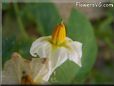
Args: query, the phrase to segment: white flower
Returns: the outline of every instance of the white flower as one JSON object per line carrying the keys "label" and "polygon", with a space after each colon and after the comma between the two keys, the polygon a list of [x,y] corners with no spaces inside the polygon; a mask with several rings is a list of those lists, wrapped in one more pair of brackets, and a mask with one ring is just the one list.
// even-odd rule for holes
{"label": "white flower", "polygon": [[67,37],[66,36],[66,32],[65,27],[62,21],[61,24],[60,24],[56,27],[54,32],[53,32],[52,36],[47,36],[38,38],[38,39],[33,42],[31,47],[30,50],[30,54],[35,57],[37,57],[37,55],[42,58],[43,56],[43,58],[47,57],[49,59],[50,63],[50,67],[51,67],[53,71],[58,67],[61,65],[68,59],[73,62],[80,66],[81,68],[82,64],[81,66],[82,49],[82,43],[75,41],[74,41],[71,39]]}
{"label": "white flower", "polygon": [[2,84],[43,84],[47,83],[48,80],[50,76],[51,75],[49,70],[48,59],[44,58],[35,58],[34,60],[34,58],[30,61],[22,58],[18,53],[14,53],[12,56],[12,58],[5,63],[2,75]]}

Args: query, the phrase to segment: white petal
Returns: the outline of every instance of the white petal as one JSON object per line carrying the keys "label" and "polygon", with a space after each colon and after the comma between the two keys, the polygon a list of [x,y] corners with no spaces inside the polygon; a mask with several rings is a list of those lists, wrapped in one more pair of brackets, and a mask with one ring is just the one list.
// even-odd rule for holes
{"label": "white petal", "polygon": [[72,52],[69,56],[69,60],[73,61],[75,63],[81,67],[82,66],[81,63],[81,59],[79,58],[77,53],[76,52]]}
{"label": "white petal", "polygon": [[51,44],[49,42],[50,36],[45,36],[47,37],[41,37],[39,38],[35,41],[33,43],[30,49],[30,54],[35,57],[38,55],[39,56],[42,58],[49,56],[51,49]]}
{"label": "white petal", "polygon": [[74,42],[73,41],[71,38],[67,37],[66,36],[66,41],[70,42]]}
{"label": "white petal", "polygon": [[53,50],[52,53],[51,57],[49,58],[51,62],[52,70],[54,70],[61,65],[66,61],[68,56],[66,55],[68,55],[67,50],[67,49],[63,47],[60,47],[56,48],[56,50]]}
{"label": "white petal", "polygon": [[28,62],[24,61],[26,60],[22,58],[21,57],[18,53],[14,53],[11,59],[6,62],[4,66],[3,74],[3,78],[2,81],[3,79],[3,84],[20,84],[21,82],[22,72],[25,71],[25,72],[29,70]]}
{"label": "white petal", "polygon": [[69,45],[72,50],[70,55],[69,53],[69,60],[73,61],[74,62],[80,66],[81,68],[82,65],[81,64],[82,50],[82,43],[78,42],[74,41],[76,42],[70,42]]}
{"label": "white petal", "polygon": [[76,41],[72,42],[71,46],[72,44],[72,49],[73,47],[75,51],[79,54],[79,58],[83,57],[82,56],[82,43]]}
{"label": "white petal", "polygon": [[52,73],[50,68],[48,59],[46,58],[34,58],[33,60],[32,58],[31,64],[31,68],[32,72],[33,76],[32,74],[34,82],[39,83],[43,83],[49,80],[50,76]]}
{"label": "white petal", "polygon": [[10,60],[9,62],[8,60],[5,64],[4,69],[2,73],[2,84],[19,84],[19,78],[16,72],[14,65],[14,63]]}

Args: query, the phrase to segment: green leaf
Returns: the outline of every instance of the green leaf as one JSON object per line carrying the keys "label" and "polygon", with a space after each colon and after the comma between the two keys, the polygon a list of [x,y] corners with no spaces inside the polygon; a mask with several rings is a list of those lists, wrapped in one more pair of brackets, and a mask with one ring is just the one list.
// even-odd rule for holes
{"label": "green leaf", "polygon": [[21,30],[20,32],[19,26],[16,20],[14,20],[7,14],[4,18],[3,24],[2,39],[2,46],[3,44],[2,49],[3,47],[2,54],[2,62],[4,65],[4,62],[11,58],[11,56],[13,52],[17,52],[21,54],[23,57],[28,58],[26,57],[30,56],[29,51],[32,41],[29,37],[29,40],[24,38],[22,35]]}
{"label": "green leaf", "polygon": [[56,25],[58,22],[59,20],[60,22],[60,17],[58,12],[53,3],[34,3],[30,4],[25,4],[25,8],[24,6],[22,16],[23,14],[26,15],[22,17],[25,18],[27,17],[29,20],[35,21],[37,24],[37,28],[39,33],[40,31],[41,35],[50,35],[52,33],[53,29]]}
{"label": "green leaf", "polygon": [[[95,60],[97,49],[97,48],[93,31],[93,29],[91,26],[91,25],[85,16],[77,11],[73,9],[69,20],[67,26],[68,37],[72,38],[74,41],[78,41],[83,43],[83,53],[82,62],[82,66],[81,68],[77,65],[69,60],[65,62],[62,66],[57,69],[56,70],[53,74],[50,80],[50,82],[55,83],[60,83],[62,84],[71,83],[69,84],[77,82],[80,83],[83,81],[85,76],[87,76],[93,65]],[[57,24],[58,23],[60,23],[60,17],[58,12],[53,3],[34,3],[28,4],[28,3],[23,5],[23,9],[19,10],[19,12],[18,16],[21,16],[22,20],[23,18],[24,25],[29,22],[26,20],[31,20],[36,22],[38,27],[38,32],[39,32],[43,35],[50,35]],[[22,37],[20,32],[18,32],[18,24],[13,20],[7,21],[7,20],[3,23],[6,23],[3,25],[4,31],[2,31],[7,33],[3,33],[3,38],[5,38],[1,40],[3,40],[3,61],[4,61],[10,57],[12,53],[12,52],[17,51],[24,57],[29,56],[29,49],[31,45],[31,38],[30,40],[26,40]],[[13,34],[12,30],[13,31],[15,32]],[[11,34],[8,33],[11,32]],[[12,31],[10,31],[11,29]]]}
{"label": "green leaf", "polygon": [[4,18],[3,25],[2,38],[2,49],[3,47],[2,54],[2,59],[3,63],[8,59],[10,58],[12,51],[13,45],[16,44],[16,34],[18,34],[18,30],[17,32],[18,28],[17,26],[18,26],[16,22],[13,22],[9,15],[6,15]]}
{"label": "green leaf", "polygon": [[93,29],[87,18],[82,14],[76,10],[74,9],[73,9],[67,25],[67,31],[68,37],[72,38],[74,41],[78,41],[82,43],[83,43],[83,55],[81,60],[82,62],[82,67],[80,68],[79,66],[72,62],[68,60],[68,61],[64,63],[61,67],[58,68],[52,76],[53,77],[49,80],[53,83],[59,83],[63,84],[70,83],[68,84],[75,83],[81,83],[83,82],[85,78],[88,74],[91,69],[92,68],[96,58],[97,48],[97,47],[94,34]]}
{"label": "green leaf", "polygon": [[5,10],[9,9],[10,8],[10,4],[4,3],[2,3],[2,9]]}

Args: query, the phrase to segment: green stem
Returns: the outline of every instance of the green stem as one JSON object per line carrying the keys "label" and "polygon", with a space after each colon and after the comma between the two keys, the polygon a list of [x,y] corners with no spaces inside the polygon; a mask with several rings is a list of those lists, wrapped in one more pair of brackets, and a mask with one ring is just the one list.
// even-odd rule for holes
{"label": "green stem", "polygon": [[26,39],[28,38],[28,36],[25,31],[24,26],[22,22],[21,17],[19,15],[19,11],[18,6],[15,2],[14,4],[14,9],[16,14],[18,25],[19,23],[19,28],[23,37]]}
{"label": "green stem", "polygon": [[109,38],[105,38],[105,41],[112,50],[114,50],[114,46],[112,42],[111,42]]}

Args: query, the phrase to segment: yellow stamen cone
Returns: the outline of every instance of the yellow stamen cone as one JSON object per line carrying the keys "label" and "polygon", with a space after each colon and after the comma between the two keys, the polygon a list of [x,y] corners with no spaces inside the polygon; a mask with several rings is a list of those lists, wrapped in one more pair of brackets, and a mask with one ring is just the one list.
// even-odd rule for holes
{"label": "yellow stamen cone", "polygon": [[52,35],[52,41],[53,43],[58,45],[64,42],[66,37],[66,32],[65,27],[63,23],[62,21],[59,25],[58,24],[54,31]]}

